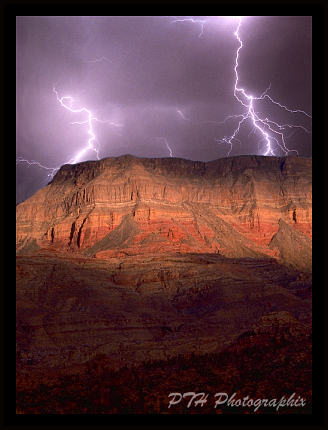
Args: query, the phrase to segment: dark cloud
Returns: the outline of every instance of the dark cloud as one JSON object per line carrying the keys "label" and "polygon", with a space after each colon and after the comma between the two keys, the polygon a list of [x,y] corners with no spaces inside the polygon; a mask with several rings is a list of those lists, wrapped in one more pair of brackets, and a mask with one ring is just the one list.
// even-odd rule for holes
{"label": "dark cloud", "polygon": [[[86,111],[75,115],[60,105],[53,90],[54,83],[60,97],[73,96],[73,109],[85,107],[98,119],[112,122],[92,122],[93,130],[99,142],[95,142],[100,158],[131,153],[137,156],[165,157],[170,155],[166,143],[170,146],[173,156],[205,161],[226,156],[230,148],[227,143],[220,144],[213,139],[231,135],[239,121],[231,119],[224,124],[215,124],[228,116],[246,112],[233,95],[235,79],[234,69],[238,42],[235,33],[239,20],[225,17],[194,17],[195,22],[183,21],[183,17],[159,17],[28,17],[20,16],[16,20],[17,79],[17,156],[37,161],[44,167],[58,167],[75,158],[88,143],[88,124],[78,125],[69,123],[87,120]],[[238,65],[239,82],[251,96],[260,96],[271,83],[269,94],[273,99],[294,110],[304,110],[311,115],[311,17],[243,17],[239,33],[243,42]],[[36,165],[29,166],[25,163],[17,163],[17,201],[25,199],[48,182],[47,171]],[[292,114],[266,100],[256,102],[255,110],[262,116],[282,124],[295,124],[311,130],[311,119],[302,114]],[[244,122],[230,155],[261,153],[260,132],[252,133],[252,125]],[[311,156],[311,135],[300,128],[286,129],[286,135],[295,132],[285,141],[289,149],[297,149],[301,156]],[[89,149],[78,161],[96,158],[96,153]],[[274,143],[276,155],[285,154]]]}

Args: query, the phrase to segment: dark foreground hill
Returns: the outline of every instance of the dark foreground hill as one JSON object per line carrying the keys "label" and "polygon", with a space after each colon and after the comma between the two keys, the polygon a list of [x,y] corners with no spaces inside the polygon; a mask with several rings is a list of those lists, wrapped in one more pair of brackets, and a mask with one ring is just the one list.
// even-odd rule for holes
{"label": "dark foreground hill", "polygon": [[36,254],[17,257],[17,359],[21,366],[46,369],[67,367],[83,363],[102,353],[110,356],[110,366],[114,368],[151,359],[162,359],[180,354],[213,352],[221,350],[239,335],[246,331],[264,315],[277,311],[287,311],[300,322],[311,323],[311,275],[280,265],[273,259],[231,259],[215,254],[178,254],[131,256],[123,259],[113,258],[109,261],[78,257],[67,259],[66,255]]}
{"label": "dark foreground hill", "polygon": [[[47,372],[40,374],[19,374],[17,397],[17,413],[59,414],[228,414],[312,414],[312,335],[310,326],[299,323],[286,312],[275,312],[262,319],[250,331],[243,333],[225,352],[207,353],[201,356],[185,356],[181,355],[163,360],[150,360],[134,366],[126,366],[116,371],[111,370],[106,355],[96,357],[78,372],[69,372],[60,376]],[[194,393],[199,396],[188,406],[191,396],[180,398],[185,393]],[[207,399],[203,405],[194,403],[202,397],[202,392]],[[219,400],[216,393],[223,393],[221,403],[216,405]],[[176,397],[168,396],[172,393],[179,393]]]}

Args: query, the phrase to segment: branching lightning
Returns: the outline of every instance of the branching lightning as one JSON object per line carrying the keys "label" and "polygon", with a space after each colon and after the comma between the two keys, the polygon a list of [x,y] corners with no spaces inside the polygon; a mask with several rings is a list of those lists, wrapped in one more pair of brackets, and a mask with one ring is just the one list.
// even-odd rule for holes
{"label": "branching lightning", "polygon": [[[254,127],[262,133],[263,139],[265,142],[264,155],[269,155],[267,154],[275,155],[272,146],[272,139],[275,140],[278,145],[286,155],[290,152],[293,151],[298,154],[298,150],[289,150],[286,145],[283,132],[273,129],[272,125],[281,130],[284,128],[277,123],[266,118],[265,119],[261,118],[255,113],[253,103],[254,100],[264,100],[262,99],[267,98],[273,103],[286,110],[291,113],[295,113],[299,112],[304,114],[309,117],[311,117],[306,112],[299,110],[292,111],[285,106],[273,100],[267,93],[271,86],[271,83],[264,93],[262,93],[260,97],[254,97],[246,94],[245,89],[238,86],[239,77],[237,72],[238,67],[239,53],[243,46],[242,40],[239,35],[239,31],[242,20],[239,16],[239,23],[235,34],[238,40],[239,44],[236,55],[236,60],[234,70],[236,79],[234,89],[234,95],[238,102],[247,108],[247,111],[239,122],[237,127],[231,136],[225,140],[230,146],[229,156],[232,149],[232,141],[238,133],[241,125],[246,119],[250,118],[253,123]],[[280,141],[276,138],[268,133],[268,130],[280,136]],[[244,96],[245,102],[241,100],[240,95]],[[288,125],[290,127],[294,126]]]}
{"label": "branching lightning", "polygon": [[34,165],[36,165],[45,170],[48,170],[49,172],[47,176],[48,177],[52,177],[56,174],[55,173],[60,169],[58,168],[47,167],[42,165],[38,162],[37,161],[24,159],[23,157],[18,157],[16,160],[16,164],[18,164],[20,162],[26,162],[29,166]]}
{"label": "branching lightning", "polygon": [[[60,97],[56,88],[57,82],[53,86],[53,91],[56,95],[56,99],[60,102],[61,106],[73,113],[84,113],[87,115],[87,119],[83,121],[76,121],[69,123],[73,125],[76,124],[81,125],[88,124],[88,133],[90,137],[88,141],[86,146],[80,151],[75,156],[65,163],[68,164],[73,164],[77,163],[88,150],[94,151],[98,160],[99,160],[99,153],[100,145],[94,133],[92,122],[95,121],[108,123],[113,126],[118,127],[124,126],[121,124],[117,124],[107,120],[101,120],[94,116],[91,111],[84,107],[79,109],[73,109],[72,106],[73,101],[73,97],[69,96],[64,96]],[[30,165],[37,165],[41,168],[49,171],[47,176],[53,177],[60,167],[46,167],[37,162],[33,160],[28,160],[21,157],[16,158],[16,164],[20,162],[25,162]],[[95,147],[95,143],[96,141],[99,147]],[[100,61],[106,57],[103,57],[99,60],[94,61]]]}
{"label": "branching lightning", "polygon": [[[267,89],[258,97],[247,94],[245,89],[239,86],[238,65],[239,55],[243,45],[239,32],[241,25],[242,17],[235,17],[239,21],[235,35],[239,43],[239,46],[236,52],[236,56],[234,69],[235,77],[235,81],[233,93],[237,101],[246,108],[245,113],[238,115],[231,115],[219,122],[206,120],[198,122],[194,122],[194,124],[213,123],[218,125],[223,124],[232,119],[238,121],[238,124],[231,135],[213,139],[220,144],[224,143],[228,144],[230,148],[227,155],[229,156],[233,148],[233,141],[236,140],[241,143],[236,137],[238,134],[244,121],[250,120],[253,126],[251,134],[259,131],[262,137],[259,142],[259,146],[264,141],[262,148],[259,147],[259,152],[265,155],[275,155],[272,141],[275,141],[278,146],[286,155],[294,151],[298,154],[298,150],[291,150],[287,148],[285,140],[293,134],[293,132],[287,136],[283,135],[286,128],[302,128],[305,132],[310,133],[306,128],[302,126],[289,124],[279,125],[278,123],[267,118],[261,118],[254,109],[254,102],[267,98],[272,103],[287,111],[292,114],[299,113],[303,114],[310,118],[313,118],[303,110],[292,110],[281,104],[273,100],[267,93],[271,86],[271,82]],[[192,121],[186,118],[180,110],[176,112],[186,121]],[[203,33],[204,21],[202,21],[202,31],[200,37]],[[198,20],[188,19],[188,21],[195,22]],[[180,21],[179,18],[172,22]]]}
{"label": "branching lightning", "polygon": [[204,23],[207,21],[203,20],[196,19],[190,18],[185,18],[181,19],[177,17],[172,17],[174,18],[174,22],[173,20],[172,23],[181,22],[190,22],[200,24],[201,30],[201,31],[198,37],[201,37],[204,31]]}
{"label": "branching lightning", "polygon": [[[99,159],[99,146],[98,149],[93,146],[93,142],[95,141],[99,143],[95,136],[93,132],[92,121],[94,120],[99,121],[97,118],[93,117],[91,111],[85,108],[78,109],[74,109],[70,106],[72,106],[73,98],[70,96],[64,96],[60,98],[55,88],[56,84],[53,87],[53,92],[55,92],[57,100],[59,101],[62,106],[68,110],[73,113],[78,113],[85,112],[87,115],[87,120],[80,122],[76,121],[70,124],[77,124],[81,125],[86,123],[89,125],[88,134],[90,135],[90,139],[89,139],[86,147],[82,150],[72,159],[67,164],[75,164],[83,156],[85,152],[89,149],[93,150],[96,154],[97,159]],[[69,101],[69,106],[64,102]]]}

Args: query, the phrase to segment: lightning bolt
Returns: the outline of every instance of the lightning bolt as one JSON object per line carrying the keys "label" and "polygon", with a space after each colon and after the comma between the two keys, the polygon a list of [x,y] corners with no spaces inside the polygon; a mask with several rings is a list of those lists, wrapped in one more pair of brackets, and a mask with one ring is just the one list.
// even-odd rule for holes
{"label": "lightning bolt", "polygon": [[[271,82],[268,88],[258,97],[247,94],[245,89],[239,86],[239,77],[238,73],[239,59],[239,55],[243,45],[239,32],[242,21],[242,17],[234,17],[239,21],[235,35],[239,43],[236,54],[234,70],[235,76],[235,82],[233,92],[234,96],[239,103],[246,108],[245,113],[238,115],[231,115],[227,117],[222,121],[214,121],[206,120],[198,122],[194,122],[194,124],[213,123],[217,125],[223,124],[230,120],[237,120],[237,125],[230,136],[225,136],[220,138],[214,137],[214,140],[220,144],[225,143],[230,146],[227,156],[229,156],[233,148],[233,141],[236,140],[241,143],[236,137],[240,131],[242,124],[247,120],[251,121],[252,125],[252,130],[249,135],[258,131],[262,137],[259,142],[259,146],[263,141],[264,145],[261,149],[259,148],[259,152],[265,155],[275,155],[273,144],[273,140],[277,145],[286,155],[294,151],[298,154],[298,150],[291,150],[287,148],[285,140],[294,133],[290,133],[286,138],[283,131],[287,128],[302,128],[305,132],[310,133],[305,127],[297,125],[287,124],[281,125],[267,118],[261,118],[254,109],[254,102],[267,98],[272,103],[292,114],[298,113],[303,114],[309,118],[313,118],[309,114],[302,110],[292,110],[271,98],[267,93],[271,87]],[[175,111],[186,121],[192,121],[186,118],[180,110]],[[200,20],[189,19],[184,19],[196,23]],[[202,35],[205,21],[200,21],[202,24]],[[176,19],[175,22],[184,20]]]}
{"label": "lightning bolt", "polygon": [[34,165],[36,165],[45,170],[49,170],[50,171],[47,176],[48,177],[53,177],[55,174],[59,169],[59,166],[58,168],[48,167],[42,165],[38,162],[37,161],[24,159],[23,157],[18,157],[16,160],[16,164],[20,163],[21,162],[26,162],[29,166]]}
{"label": "lightning bolt", "polygon": [[[88,124],[88,133],[90,137],[88,141],[86,146],[80,151],[76,155],[76,156],[67,161],[65,164],[76,164],[88,150],[94,151],[98,160],[100,159],[99,154],[100,144],[96,137],[94,133],[92,122],[95,121],[104,123],[108,123],[113,126],[118,127],[122,127],[122,124],[117,124],[107,120],[101,120],[94,116],[91,111],[84,107],[79,109],[73,109],[72,106],[73,101],[73,97],[69,96],[65,96],[59,97],[58,91],[55,89],[58,82],[53,85],[53,91],[56,95],[56,99],[60,102],[61,106],[73,113],[84,113],[87,115],[87,119],[83,121],[76,121],[69,123],[73,125],[76,124],[81,125]],[[49,171],[48,176],[53,177],[60,167],[48,167],[44,166],[40,163],[33,160],[28,160],[21,157],[16,158],[16,165],[20,162],[25,162],[30,165],[37,165],[41,168]],[[99,147],[93,146],[96,141]],[[99,60],[92,61],[92,62],[101,61],[104,57]]]}
{"label": "lightning bolt", "polygon": [[[262,133],[263,139],[265,142],[265,150],[264,155],[269,155],[267,154],[275,155],[272,146],[271,139],[275,140],[278,145],[286,155],[293,151],[298,154],[297,150],[289,150],[286,145],[283,132],[281,132],[286,126],[293,127],[293,125],[280,126],[277,122],[272,121],[267,118],[260,118],[254,110],[253,101],[256,100],[264,100],[262,99],[267,98],[273,103],[291,113],[302,113],[310,118],[312,117],[302,110],[292,110],[281,104],[273,100],[266,92],[271,88],[271,82],[267,89],[258,97],[254,97],[246,93],[245,89],[238,86],[239,77],[238,74],[238,67],[239,53],[243,46],[243,44],[239,34],[239,30],[241,25],[242,20],[239,16],[239,23],[235,34],[239,44],[236,55],[236,60],[234,70],[236,79],[234,89],[234,95],[238,102],[247,108],[247,112],[243,116],[237,127],[231,136],[227,140],[231,147],[228,156],[232,149],[232,141],[238,133],[241,125],[243,121],[249,118],[253,123],[254,127]],[[268,133],[268,130],[280,136],[280,141],[276,138]],[[241,93],[245,100],[244,103],[240,97]],[[309,132],[304,127],[300,127],[307,132]],[[272,128],[272,126],[276,127],[277,129]]]}
{"label": "lightning bolt", "polygon": [[197,19],[196,20],[192,18],[185,18],[181,19],[177,17],[173,16],[172,18],[174,18],[174,21],[171,21],[171,23],[182,22],[186,22],[199,23],[201,27],[201,31],[198,37],[201,37],[204,31],[204,25],[206,21],[205,20],[201,20]]}
{"label": "lightning bolt", "polygon": [[101,62],[102,60],[106,60],[110,62],[112,62],[112,61],[105,57],[100,57],[102,58],[91,61],[84,61],[82,62],[90,64],[92,63]]}
{"label": "lightning bolt", "polygon": [[[72,159],[67,164],[74,164],[84,155],[86,151],[90,149],[94,151],[98,160],[99,160],[99,146],[98,149],[93,146],[93,142],[95,141],[99,143],[95,136],[93,132],[92,121],[94,120],[99,121],[97,118],[93,117],[91,111],[85,108],[78,109],[74,109],[70,106],[72,106],[73,98],[70,96],[64,96],[60,98],[56,90],[55,83],[53,87],[53,92],[55,92],[57,100],[59,101],[62,106],[68,110],[73,113],[78,113],[85,112],[87,115],[87,120],[80,122],[75,121],[75,122],[69,124],[78,124],[80,125],[85,124],[89,125],[88,133],[90,136],[86,147],[82,150]],[[66,102],[66,101],[69,101],[69,107]]]}
{"label": "lightning bolt", "polygon": [[176,110],[177,113],[186,121],[191,121],[191,120],[186,118],[181,111],[182,110]]}
{"label": "lightning bolt", "polygon": [[166,138],[162,137],[153,137],[156,139],[160,140],[164,140],[165,143],[168,150],[169,150],[170,156],[172,159],[173,155],[172,150],[169,145]]}

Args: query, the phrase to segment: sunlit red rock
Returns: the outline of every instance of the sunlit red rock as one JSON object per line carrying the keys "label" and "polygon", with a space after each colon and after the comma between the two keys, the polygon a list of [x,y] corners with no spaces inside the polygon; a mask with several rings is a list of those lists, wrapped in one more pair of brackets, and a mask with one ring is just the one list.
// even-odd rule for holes
{"label": "sunlit red rock", "polygon": [[[279,219],[306,237],[312,236],[312,164],[310,158],[290,157],[238,156],[204,163],[180,159],[143,159],[130,156],[117,157],[102,160],[62,166],[50,184],[26,201],[17,206],[17,248],[19,253],[27,253],[40,248],[79,252],[99,258],[108,258],[115,255],[157,252],[212,252],[231,257],[258,256],[266,255],[279,258],[281,241],[271,241],[279,229]],[[311,246],[311,242],[304,239],[302,245]],[[284,263],[289,264],[285,251]]]}

